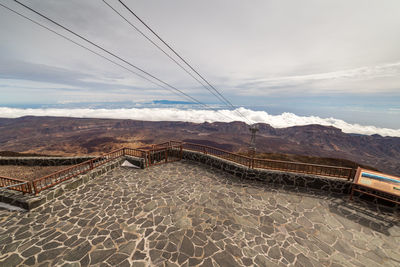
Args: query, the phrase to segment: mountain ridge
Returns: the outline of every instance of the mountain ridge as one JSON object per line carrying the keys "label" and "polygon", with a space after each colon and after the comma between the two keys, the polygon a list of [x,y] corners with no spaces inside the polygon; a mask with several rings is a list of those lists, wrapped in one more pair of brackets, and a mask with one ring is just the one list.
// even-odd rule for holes
{"label": "mountain ridge", "polygon": [[[16,119],[0,118],[0,150],[35,153],[65,155],[100,154],[123,146],[135,147],[172,140],[170,139],[195,142],[215,146],[223,149],[236,152],[246,152],[250,138],[249,126],[242,122],[224,122],[202,123],[163,121],[159,122],[122,119],[99,119],[85,118],[24,116]],[[341,130],[332,126],[325,126],[316,124],[283,128],[274,128],[268,124],[260,123],[257,138],[257,151],[261,153],[282,153],[324,157],[341,158],[372,166],[380,170],[396,175],[400,175],[400,137],[383,137],[379,135],[356,135],[345,133]]]}

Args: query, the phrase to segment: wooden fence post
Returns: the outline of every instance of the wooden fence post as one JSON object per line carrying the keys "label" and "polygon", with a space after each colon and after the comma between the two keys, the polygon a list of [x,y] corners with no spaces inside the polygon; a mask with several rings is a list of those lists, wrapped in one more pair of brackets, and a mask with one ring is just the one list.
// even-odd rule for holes
{"label": "wooden fence post", "polygon": [[34,181],[32,182],[35,195],[38,195],[39,192],[36,185],[36,181]]}
{"label": "wooden fence post", "polygon": [[33,192],[33,181],[30,181],[28,184],[28,189],[30,194],[34,193]]}
{"label": "wooden fence post", "polygon": [[353,169],[349,170],[348,180],[349,182],[352,178],[353,180],[356,172],[356,170],[352,168]]}

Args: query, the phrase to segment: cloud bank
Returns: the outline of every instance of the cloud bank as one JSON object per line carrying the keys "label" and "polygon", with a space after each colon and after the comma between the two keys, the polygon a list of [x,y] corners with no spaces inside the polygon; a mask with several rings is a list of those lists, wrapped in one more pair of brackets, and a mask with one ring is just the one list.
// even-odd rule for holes
{"label": "cloud bank", "polygon": [[332,126],[340,129],[346,133],[352,133],[368,135],[377,134],[384,136],[400,137],[400,129],[381,128],[374,126],[368,126],[357,124],[351,124],[339,119],[331,118],[323,118],[315,116],[299,116],[295,114],[286,112],[279,115],[271,115],[264,111],[255,111],[244,108],[239,108],[236,110],[210,110],[188,109],[166,108],[135,108],[113,109],[82,109],[84,108],[70,109],[53,108],[45,109],[27,109],[0,107],[0,117],[5,118],[16,118],[29,115],[36,116],[56,116],[86,118],[98,118],[127,119],[151,121],[181,121],[198,123],[207,122],[217,122],[246,121],[237,113],[241,113],[253,123],[266,123],[276,128],[281,128],[314,124],[318,124],[326,126]]}

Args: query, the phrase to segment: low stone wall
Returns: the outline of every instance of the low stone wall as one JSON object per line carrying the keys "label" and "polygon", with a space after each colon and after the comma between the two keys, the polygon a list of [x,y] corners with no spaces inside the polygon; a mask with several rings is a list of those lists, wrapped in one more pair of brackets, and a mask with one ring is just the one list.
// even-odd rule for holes
{"label": "low stone wall", "polygon": [[247,167],[209,155],[198,152],[183,150],[183,159],[195,161],[208,165],[244,179],[257,180],[263,181],[269,183],[300,187],[323,190],[334,193],[346,194],[350,193],[352,183],[345,179],[304,174],[292,173],[261,169],[250,169]]}
{"label": "low stone wall", "polygon": [[141,158],[139,158],[131,156],[125,156],[125,159],[132,164],[141,168],[142,169],[146,168],[145,167],[145,159]]}
{"label": "low stone wall", "polygon": [[0,157],[0,165],[11,165],[34,166],[52,166],[71,165],[75,165],[94,158],[96,157],[91,157],[87,156],[89,157]]}

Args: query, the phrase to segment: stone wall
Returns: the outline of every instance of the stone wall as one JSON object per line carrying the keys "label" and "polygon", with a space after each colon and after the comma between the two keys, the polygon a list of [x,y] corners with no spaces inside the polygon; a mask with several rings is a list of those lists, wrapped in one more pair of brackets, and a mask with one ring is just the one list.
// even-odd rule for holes
{"label": "stone wall", "polygon": [[96,157],[0,157],[0,165],[12,165],[35,166],[52,166],[71,165],[75,165],[94,158]]}
{"label": "stone wall", "polygon": [[202,153],[183,150],[183,159],[185,159],[200,162],[209,166],[219,169],[236,176],[244,179],[257,180],[263,181],[269,183],[300,187],[323,190],[334,193],[346,194],[350,193],[352,183],[351,182],[341,178],[334,178],[305,174],[291,173],[278,171],[259,169],[250,169],[247,167],[209,155],[206,155]]}
{"label": "stone wall", "polygon": [[142,169],[146,168],[145,167],[145,159],[141,158],[139,158],[131,156],[125,156],[125,159],[132,164],[141,168]]}

